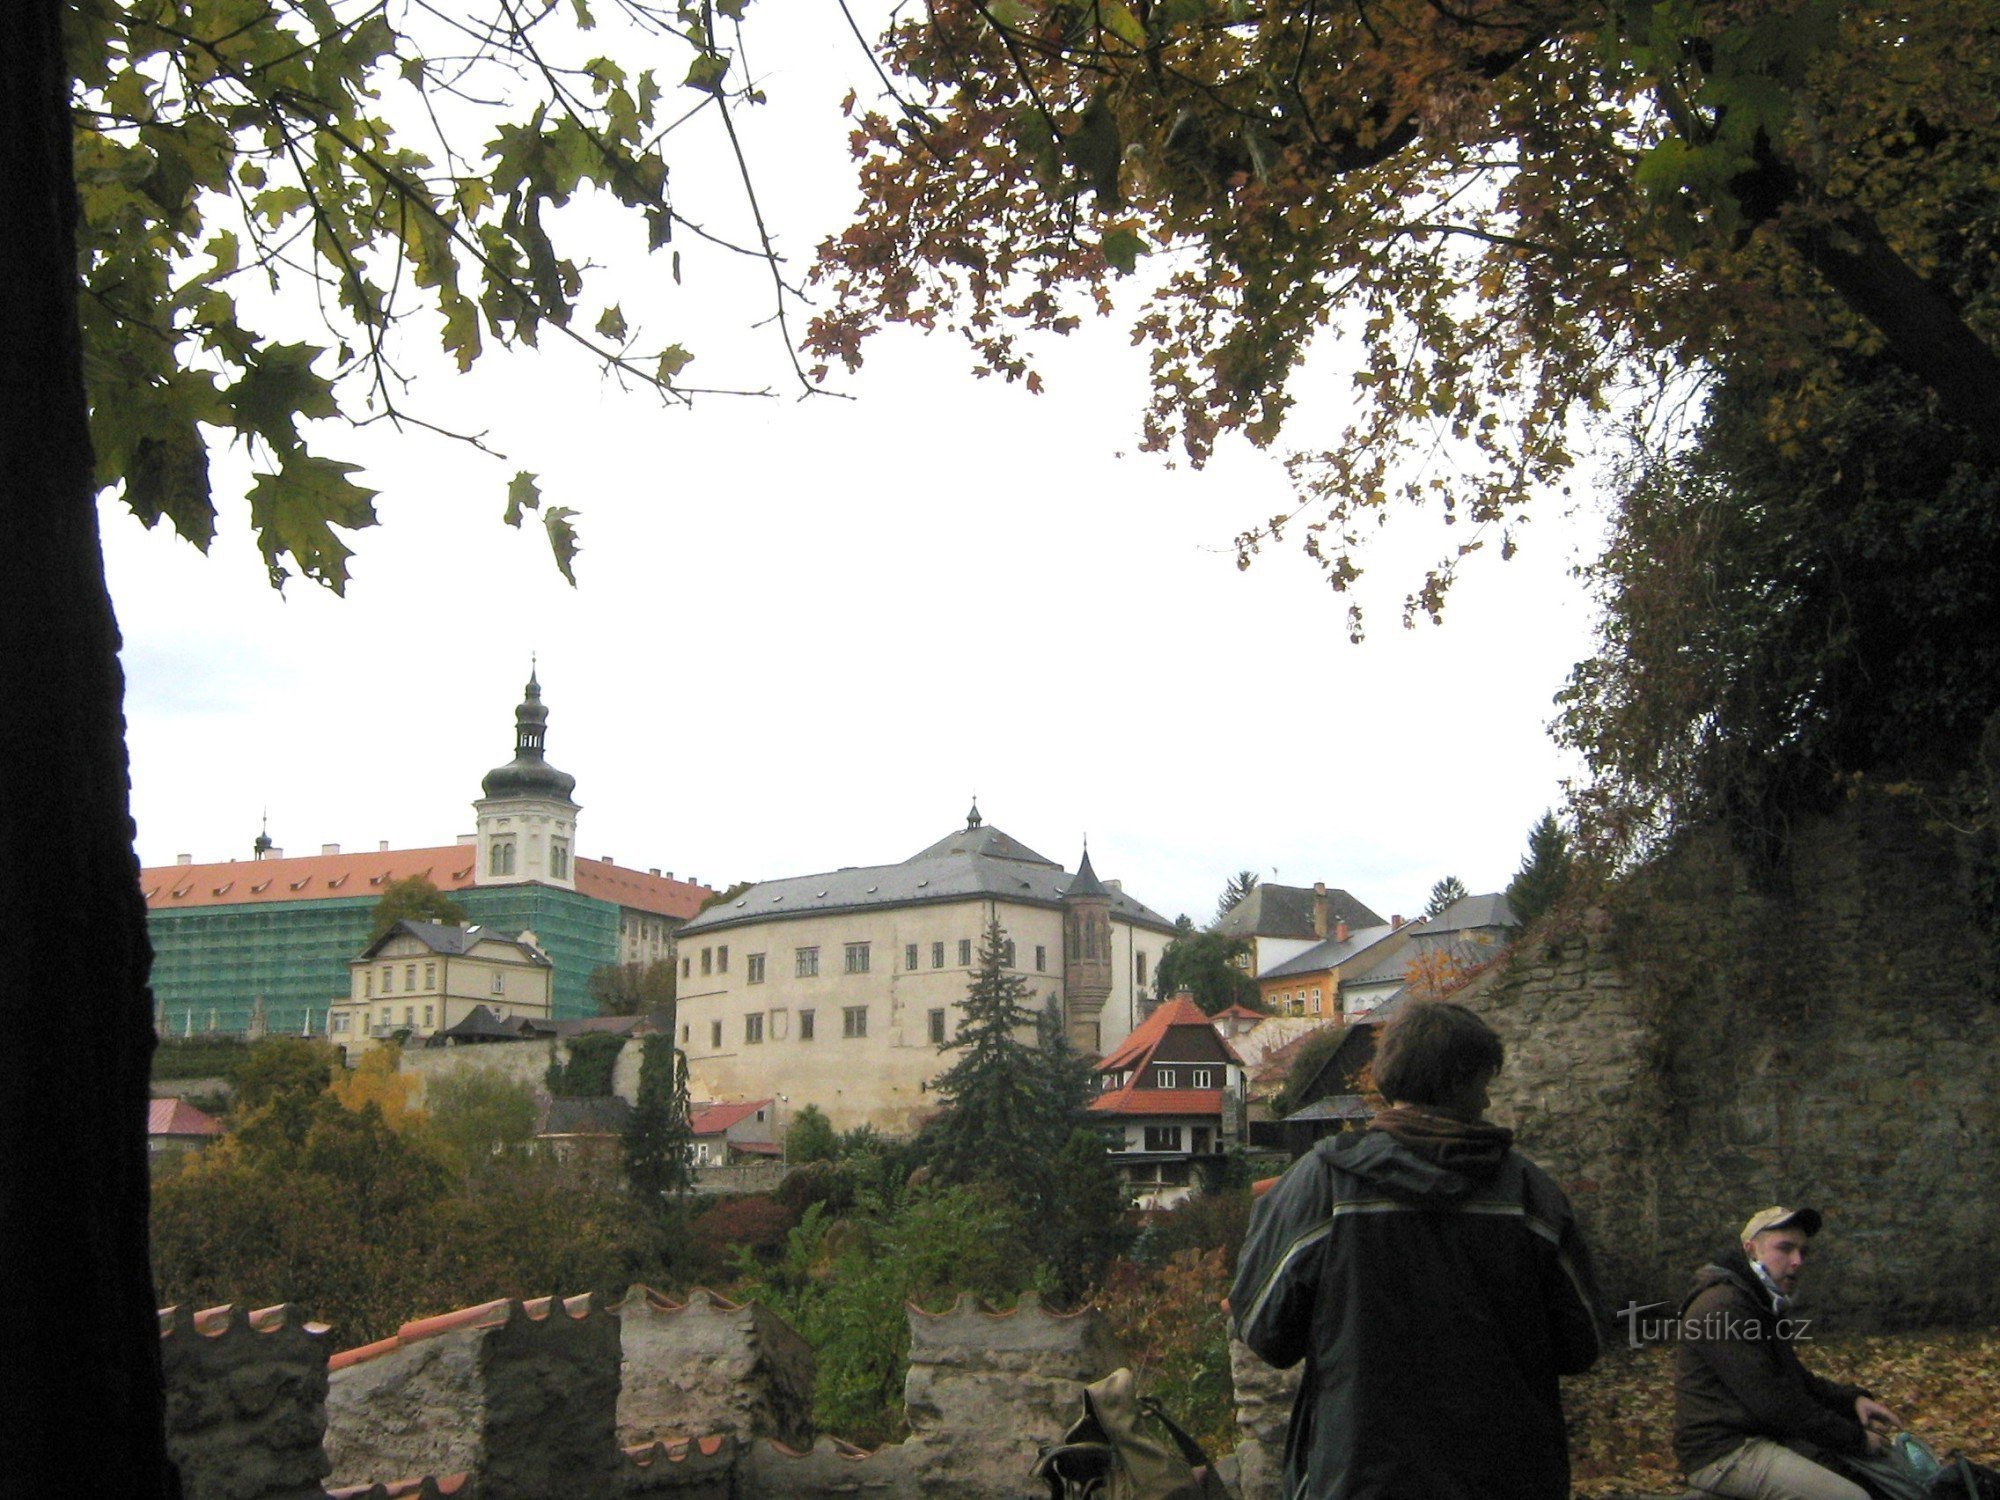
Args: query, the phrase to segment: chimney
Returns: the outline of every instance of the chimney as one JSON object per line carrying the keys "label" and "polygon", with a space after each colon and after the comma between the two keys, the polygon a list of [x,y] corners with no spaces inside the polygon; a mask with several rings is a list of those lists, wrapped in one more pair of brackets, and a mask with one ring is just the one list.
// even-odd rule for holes
{"label": "chimney", "polygon": [[323,843],[321,851],[323,856],[338,855],[341,851],[341,846],[337,843]]}
{"label": "chimney", "polygon": [[1313,889],[1313,929],[1316,937],[1324,939],[1328,931],[1328,913],[1327,890],[1324,881],[1315,881]]}
{"label": "chimney", "polygon": [[455,841],[457,846],[462,847],[476,846],[478,842],[478,837],[477,833],[457,835]]}
{"label": "chimney", "polygon": [[1404,924],[1405,920],[1404,916],[1400,914],[1392,914],[1391,921],[1392,930],[1397,930]]}
{"label": "chimney", "polygon": [[662,873],[660,867],[650,867],[648,873],[654,877],[660,877]]}
{"label": "chimney", "polygon": [[1351,934],[1349,925],[1345,920],[1340,920],[1335,925],[1334,934],[1336,942],[1345,943],[1350,940]]}
{"label": "chimney", "polygon": [[610,865],[616,864],[613,856],[607,854],[600,857],[603,864]]}
{"label": "chimney", "polygon": [[664,873],[664,878],[670,881],[675,879],[674,872],[668,871]]}
{"label": "chimney", "polygon": [[1122,879],[1109,879],[1104,882],[1108,889],[1117,892],[1122,893]]}
{"label": "chimney", "polygon": [[177,865],[182,866],[191,866],[192,862],[192,856],[188,853],[178,853],[175,860]]}
{"label": "chimney", "polygon": [[266,851],[265,857],[269,859],[280,859],[284,858],[284,849],[274,846]]}
{"label": "chimney", "polygon": [[378,852],[385,853],[389,852],[390,845],[388,840],[378,840]]}

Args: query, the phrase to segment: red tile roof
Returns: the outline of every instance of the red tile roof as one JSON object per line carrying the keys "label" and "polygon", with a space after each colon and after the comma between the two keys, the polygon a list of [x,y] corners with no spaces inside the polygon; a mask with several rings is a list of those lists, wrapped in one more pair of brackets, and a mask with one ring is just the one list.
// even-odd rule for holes
{"label": "red tile roof", "polygon": [[767,1098],[737,1103],[691,1105],[689,1122],[691,1134],[699,1136],[720,1134],[758,1110],[767,1107],[772,1101]]}
{"label": "red tile roof", "polygon": [[224,1127],[212,1116],[179,1098],[156,1098],[149,1101],[149,1137],[177,1137],[181,1136],[210,1137],[223,1135]]}
{"label": "red tile roof", "polygon": [[1170,1089],[1127,1087],[1099,1094],[1090,1104],[1089,1111],[1093,1113],[1138,1116],[1211,1116],[1221,1119],[1223,1092],[1219,1089]]}
{"label": "red tile roof", "polygon": [[1212,1019],[1216,1020],[1229,1019],[1247,1019],[1255,1022],[1264,1019],[1266,1013],[1252,1009],[1241,1004],[1234,1004],[1216,1013]]}
{"label": "red tile roof", "polygon": [[[150,911],[375,895],[390,881],[420,874],[444,891],[467,889],[475,884],[476,846],[454,845],[441,847],[317,855],[246,861],[152,867],[141,870],[141,885]],[[692,917],[712,893],[708,888],[586,858],[574,860],[576,888],[582,895],[681,921]]]}
{"label": "red tile roof", "polygon": [[371,1360],[423,1339],[459,1329],[480,1329],[505,1325],[518,1311],[536,1322],[548,1318],[558,1306],[573,1320],[591,1316],[593,1299],[588,1293],[566,1298],[543,1297],[518,1301],[506,1297],[479,1305],[404,1323],[393,1336],[332,1355],[328,1362],[330,1372]]}
{"label": "red tile roof", "polygon": [[1155,1010],[1149,1018],[1096,1066],[1098,1072],[1113,1072],[1143,1066],[1143,1061],[1165,1036],[1169,1028],[1177,1026],[1202,1026],[1215,1036],[1229,1060],[1241,1064],[1241,1059],[1227,1041],[1214,1031],[1210,1018],[1193,1000],[1185,996],[1177,996]]}

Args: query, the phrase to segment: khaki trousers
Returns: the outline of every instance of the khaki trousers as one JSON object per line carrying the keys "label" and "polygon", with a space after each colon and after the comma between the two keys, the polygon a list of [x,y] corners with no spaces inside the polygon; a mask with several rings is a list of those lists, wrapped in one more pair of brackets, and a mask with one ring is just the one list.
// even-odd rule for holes
{"label": "khaki trousers", "polygon": [[1820,1464],[1804,1458],[1772,1439],[1752,1438],[1729,1455],[1687,1476],[1691,1489],[1731,1500],[1870,1500],[1865,1489]]}

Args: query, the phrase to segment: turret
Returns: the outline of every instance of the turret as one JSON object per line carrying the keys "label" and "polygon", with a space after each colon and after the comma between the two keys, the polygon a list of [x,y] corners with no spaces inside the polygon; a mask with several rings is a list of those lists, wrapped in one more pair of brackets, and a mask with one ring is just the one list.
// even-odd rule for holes
{"label": "turret", "polygon": [[1077,872],[1062,894],[1064,937],[1063,999],[1066,1030],[1070,1043],[1080,1051],[1095,1055],[1101,1052],[1101,1014],[1112,989],[1111,892],[1094,874],[1086,844]]}
{"label": "turret", "polygon": [[538,882],[574,889],[575,820],[579,809],[573,798],[575,778],[551,766],[545,758],[548,715],[533,666],[517,711],[514,759],[488,772],[482,783],[483,796],[475,802],[479,855],[474,879],[481,885]]}

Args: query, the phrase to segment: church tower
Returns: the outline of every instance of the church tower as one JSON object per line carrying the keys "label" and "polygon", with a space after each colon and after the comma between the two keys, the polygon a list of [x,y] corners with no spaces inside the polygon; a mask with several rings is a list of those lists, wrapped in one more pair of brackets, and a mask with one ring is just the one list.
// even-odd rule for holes
{"label": "church tower", "polygon": [[550,766],[544,758],[548,713],[533,669],[522,701],[517,708],[515,758],[485,775],[481,798],[474,803],[477,822],[478,854],[475,884],[492,885],[537,882],[575,890],[574,859],[578,806],[573,799],[575,778]]}
{"label": "church tower", "polygon": [[1095,876],[1086,845],[1077,872],[1062,893],[1064,936],[1063,998],[1066,1033],[1073,1048],[1094,1055],[1101,1054],[1101,1015],[1112,989],[1111,892]]}

